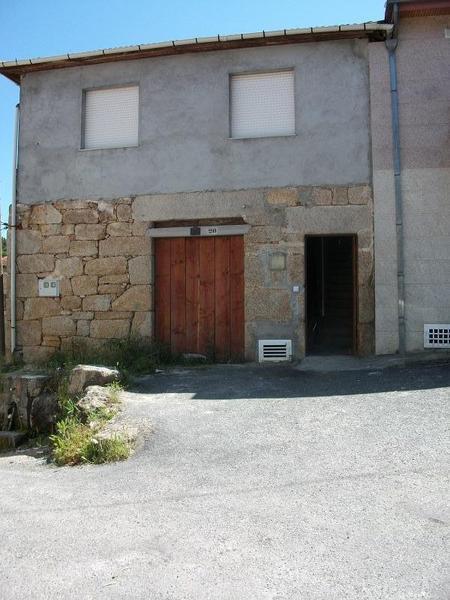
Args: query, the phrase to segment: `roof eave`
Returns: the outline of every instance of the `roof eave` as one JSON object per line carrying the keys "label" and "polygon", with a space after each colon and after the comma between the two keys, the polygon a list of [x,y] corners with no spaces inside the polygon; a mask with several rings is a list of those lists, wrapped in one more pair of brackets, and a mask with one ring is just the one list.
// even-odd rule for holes
{"label": "roof eave", "polygon": [[19,85],[22,75],[31,72],[128,60],[132,60],[157,56],[167,56],[188,53],[215,51],[251,47],[288,44],[355,38],[368,38],[372,40],[383,40],[393,26],[383,23],[364,23],[364,24],[284,30],[202,38],[193,39],[108,49],[90,52],[72,53],[53,57],[0,62],[0,73]]}
{"label": "roof eave", "polygon": [[415,17],[434,16],[450,14],[450,0],[387,0],[386,5],[385,18],[385,22],[390,23],[392,22],[393,14],[393,4],[399,4],[399,8],[400,16],[407,17]]}

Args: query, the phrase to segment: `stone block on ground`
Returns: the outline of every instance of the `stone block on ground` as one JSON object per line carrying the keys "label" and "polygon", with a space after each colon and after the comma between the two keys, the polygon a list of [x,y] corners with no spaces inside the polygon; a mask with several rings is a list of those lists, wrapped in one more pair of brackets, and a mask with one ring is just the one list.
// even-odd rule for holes
{"label": "stone block on ground", "polygon": [[106,408],[110,403],[110,394],[107,388],[99,385],[91,385],[86,388],[83,396],[77,401],[77,405],[80,411],[83,422],[86,421],[90,413],[95,410]]}
{"label": "stone block on ground", "polygon": [[49,393],[43,393],[32,400],[29,422],[30,428],[37,433],[47,433],[52,432],[57,421],[58,413],[58,402],[55,394]]}
{"label": "stone block on ground", "polygon": [[89,386],[96,385],[101,386],[112,382],[118,380],[119,376],[119,370],[101,366],[87,365],[79,364],[70,372],[68,390],[70,394],[79,394]]}
{"label": "stone block on ground", "polygon": [[21,443],[26,440],[26,433],[19,431],[0,431],[0,451],[5,450],[12,450],[16,448]]}

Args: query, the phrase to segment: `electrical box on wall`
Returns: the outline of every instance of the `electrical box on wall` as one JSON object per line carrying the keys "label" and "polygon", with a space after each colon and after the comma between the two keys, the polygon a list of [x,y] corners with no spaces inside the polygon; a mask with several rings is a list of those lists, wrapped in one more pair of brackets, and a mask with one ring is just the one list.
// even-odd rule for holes
{"label": "electrical box on wall", "polygon": [[38,284],[39,296],[48,297],[58,297],[60,294],[60,281],[57,279],[48,277],[46,278],[40,279]]}

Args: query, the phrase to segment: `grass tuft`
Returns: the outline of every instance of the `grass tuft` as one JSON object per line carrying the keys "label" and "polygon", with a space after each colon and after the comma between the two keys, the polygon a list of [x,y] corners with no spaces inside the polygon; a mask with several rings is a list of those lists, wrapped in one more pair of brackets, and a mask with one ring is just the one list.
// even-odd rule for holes
{"label": "grass tuft", "polygon": [[128,442],[119,435],[110,438],[98,439],[96,436],[98,429],[92,430],[89,426],[73,418],[69,418],[61,421],[57,424],[57,431],[50,439],[53,445],[53,456],[56,464],[60,466],[65,465],[74,465],[82,463],[102,464],[103,463],[123,460],[129,457],[130,453],[130,448]]}
{"label": "grass tuft", "polygon": [[69,352],[57,352],[47,361],[47,366],[51,369],[63,368],[67,370],[80,363],[86,364],[115,366],[125,377],[129,374],[137,375],[154,372],[158,367],[179,362],[179,357],[174,357],[166,346],[155,341],[136,337],[132,337],[121,340],[112,340],[102,348],[90,348],[88,344],[80,343]]}
{"label": "grass tuft", "polygon": [[111,438],[101,438],[99,434],[104,425],[117,414],[117,405],[122,387],[117,381],[108,385],[111,405],[94,410],[89,414],[86,423],[82,422],[80,410],[77,405],[76,399],[69,395],[67,377],[60,373],[55,380],[57,391],[60,414],[55,433],[49,438],[52,446],[52,453],[55,463],[60,466],[65,465],[75,465],[83,463],[99,464],[126,459],[130,456],[131,449],[127,440],[118,434]]}
{"label": "grass tuft", "polygon": [[85,458],[87,462],[95,464],[100,464],[108,462],[114,462],[124,460],[128,458],[130,454],[130,448],[128,442],[119,435],[115,435],[114,437],[110,438],[99,439],[92,437],[88,446],[86,449]]}
{"label": "grass tuft", "polygon": [[120,393],[124,390],[124,386],[119,381],[115,381],[113,382],[112,382],[106,386],[107,389],[109,394],[109,398],[111,403],[116,404],[119,402]]}

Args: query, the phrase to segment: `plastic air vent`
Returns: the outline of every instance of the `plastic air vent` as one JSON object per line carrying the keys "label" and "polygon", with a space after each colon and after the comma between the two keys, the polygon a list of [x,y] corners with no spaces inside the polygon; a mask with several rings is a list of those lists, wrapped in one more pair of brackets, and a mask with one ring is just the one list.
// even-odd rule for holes
{"label": "plastic air vent", "polygon": [[450,324],[424,324],[424,348],[445,348],[450,349]]}
{"label": "plastic air vent", "polygon": [[259,362],[278,362],[291,360],[292,356],[292,340],[259,340],[258,347]]}

